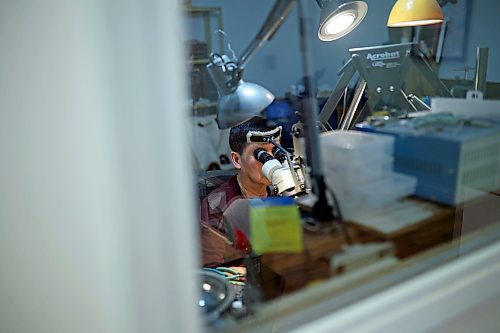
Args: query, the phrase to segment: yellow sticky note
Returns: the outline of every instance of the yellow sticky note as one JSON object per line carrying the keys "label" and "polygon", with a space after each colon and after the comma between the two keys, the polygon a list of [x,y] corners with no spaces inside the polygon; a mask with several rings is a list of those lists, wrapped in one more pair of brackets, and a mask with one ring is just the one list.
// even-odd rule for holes
{"label": "yellow sticky note", "polygon": [[299,253],[303,251],[303,241],[301,223],[299,212],[297,207],[292,198],[273,197],[273,198],[250,200],[250,236],[253,252],[257,254],[270,253]]}

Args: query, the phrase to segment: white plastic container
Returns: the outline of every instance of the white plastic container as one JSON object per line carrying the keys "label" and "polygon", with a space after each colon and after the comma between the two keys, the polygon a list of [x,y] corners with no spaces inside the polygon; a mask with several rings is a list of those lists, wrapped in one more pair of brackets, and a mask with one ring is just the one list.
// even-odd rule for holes
{"label": "white plastic container", "polygon": [[389,135],[370,133],[355,131],[344,131],[337,130],[320,134],[320,143],[324,158],[334,158],[338,160],[346,159],[363,160],[370,156],[383,155],[387,155],[392,156],[394,151],[394,137]]}
{"label": "white plastic container", "polygon": [[368,182],[377,180],[388,176],[393,170],[393,165],[394,157],[387,155],[375,155],[363,161],[340,162],[335,159],[327,160],[326,158],[323,163],[324,167],[323,169],[325,177],[325,179],[333,184],[344,186],[358,186]]}
{"label": "white plastic container", "polygon": [[320,143],[326,184],[336,196],[344,219],[355,220],[356,217],[412,194],[415,193],[417,179],[411,176],[395,173],[393,167],[394,137],[389,135],[352,131],[332,131],[320,135]]}
{"label": "white plastic container", "polygon": [[327,181],[328,186],[336,196],[340,206],[344,219],[354,219],[372,209],[381,207],[389,203],[410,195],[415,193],[417,181],[416,177],[393,172],[382,178],[356,187],[354,186],[346,187],[338,186],[336,187]]}

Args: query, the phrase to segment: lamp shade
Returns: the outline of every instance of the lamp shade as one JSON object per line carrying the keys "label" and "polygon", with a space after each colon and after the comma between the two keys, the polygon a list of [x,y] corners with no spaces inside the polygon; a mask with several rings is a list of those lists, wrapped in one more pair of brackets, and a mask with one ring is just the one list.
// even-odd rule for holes
{"label": "lamp shade", "polygon": [[246,121],[255,116],[259,115],[266,107],[270,105],[275,98],[273,94],[266,89],[256,84],[240,80],[239,84],[233,92],[229,94],[221,96],[219,99],[216,119],[219,129],[226,129],[237,125]]}
{"label": "lamp shade", "polygon": [[364,18],[367,12],[368,6],[364,1],[348,1],[350,2],[335,0],[326,0],[321,4],[320,23],[318,31],[318,38],[323,41],[332,41],[340,38],[352,31]]}
{"label": "lamp shade", "polygon": [[436,0],[397,0],[392,9],[388,19],[387,26],[390,27],[396,27],[417,26],[435,24],[439,23],[443,21],[443,14],[441,9]]}

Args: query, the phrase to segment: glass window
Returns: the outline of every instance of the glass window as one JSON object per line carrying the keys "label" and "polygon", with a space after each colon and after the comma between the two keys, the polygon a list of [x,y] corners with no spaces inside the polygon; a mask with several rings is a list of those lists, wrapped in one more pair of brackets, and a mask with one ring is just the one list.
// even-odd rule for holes
{"label": "glass window", "polygon": [[[374,35],[368,47],[364,39],[354,36],[350,42],[336,47],[348,50],[345,66],[326,61],[328,51],[316,42],[312,43],[316,92],[312,104],[307,93],[307,80],[278,82],[271,74],[284,70],[271,59],[284,58],[280,40],[266,43],[266,54],[245,70],[249,76],[260,71],[270,73],[259,82],[278,92],[284,84],[290,88],[264,108],[262,121],[253,120],[218,129],[217,107],[202,116],[193,113],[193,154],[199,161],[203,155],[211,155],[195,168],[199,191],[200,257],[204,296],[202,307],[206,313],[207,328],[214,331],[270,331],[278,326],[283,332],[300,326],[304,318],[315,319],[482,248],[500,238],[500,116],[497,112],[500,102],[492,99],[463,99],[452,98],[452,80],[439,79],[436,59],[425,54],[425,44],[420,43],[418,29],[390,30],[391,43]],[[246,16],[234,3],[224,2],[219,10],[226,34],[250,42],[259,28],[258,24],[245,26],[245,31],[233,32],[243,26],[235,17],[256,16],[261,23],[270,8],[249,10]],[[318,113],[318,136],[303,131],[310,106]],[[287,18],[287,38],[299,44],[299,19],[293,15]],[[336,87],[323,84],[322,67],[335,72],[341,67]],[[236,64],[244,48],[224,50],[233,58],[224,65]],[[291,66],[301,74],[301,54]],[[317,14],[314,4],[306,6],[311,17]],[[209,1],[198,1],[196,5],[214,5]],[[316,31],[310,31],[310,39],[316,38]],[[384,27],[386,16],[378,24]],[[446,54],[440,61],[446,65]]]}

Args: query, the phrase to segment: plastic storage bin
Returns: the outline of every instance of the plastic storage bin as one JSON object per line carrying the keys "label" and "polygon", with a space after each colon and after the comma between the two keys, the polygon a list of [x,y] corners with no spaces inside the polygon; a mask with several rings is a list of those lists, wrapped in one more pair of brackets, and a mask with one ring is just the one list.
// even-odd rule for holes
{"label": "plastic storage bin", "polygon": [[326,154],[325,158],[348,159],[362,160],[369,156],[381,154],[392,156],[394,151],[394,137],[388,135],[368,133],[356,131],[338,131],[338,130],[320,134],[320,143],[322,151]]}
{"label": "plastic storage bin", "polygon": [[334,131],[320,135],[320,140],[326,185],[337,197],[344,219],[353,220],[357,217],[375,210],[414,193],[417,185],[417,178],[399,173],[393,172],[394,156],[394,137],[387,135],[367,133],[352,131]]}
{"label": "plastic storage bin", "polygon": [[347,163],[339,163],[335,159],[330,160],[326,159],[323,164],[324,168],[325,178],[329,179],[337,186],[347,187],[348,186],[359,186],[368,182],[377,180],[385,177],[393,171],[393,165],[394,157],[387,155],[378,155],[377,157],[373,156],[363,161],[347,161]]}
{"label": "plastic storage bin", "polygon": [[352,220],[356,220],[356,217],[361,216],[372,210],[383,206],[415,193],[417,181],[416,177],[406,175],[397,173],[393,173],[388,176],[379,180],[365,184],[359,187],[352,187],[347,190],[340,188],[336,188],[328,184],[338,199],[344,219]]}

